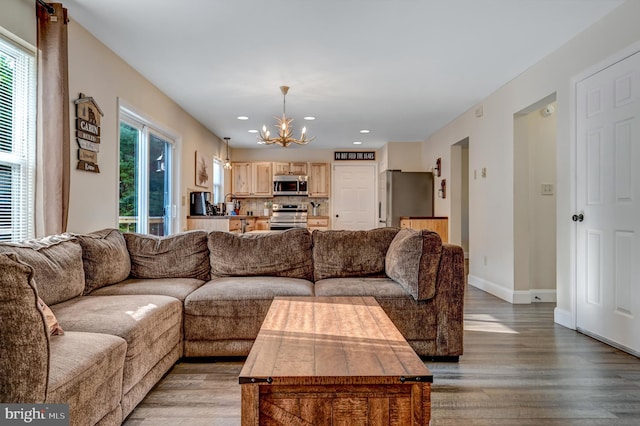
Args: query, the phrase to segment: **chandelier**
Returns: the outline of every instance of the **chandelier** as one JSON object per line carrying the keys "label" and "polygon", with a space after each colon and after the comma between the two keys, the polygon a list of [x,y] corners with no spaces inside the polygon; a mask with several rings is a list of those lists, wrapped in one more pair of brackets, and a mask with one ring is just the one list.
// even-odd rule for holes
{"label": "chandelier", "polygon": [[283,147],[287,147],[292,143],[304,145],[316,138],[312,137],[307,139],[306,132],[306,127],[302,128],[300,139],[293,138],[293,130],[291,124],[293,119],[286,117],[286,98],[289,88],[288,86],[281,86],[280,89],[283,95],[283,111],[282,118],[274,117],[277,121],[276,127],[278,130],[278,136],[271,138],[270,133],[264,125],[262,129],[259,133],[258,139],[260,143],[270,145],[276,143]]}

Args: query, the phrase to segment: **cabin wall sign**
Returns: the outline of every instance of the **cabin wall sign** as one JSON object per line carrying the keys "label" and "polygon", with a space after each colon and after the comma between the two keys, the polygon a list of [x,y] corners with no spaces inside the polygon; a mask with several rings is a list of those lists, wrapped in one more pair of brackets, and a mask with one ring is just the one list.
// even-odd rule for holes
{"label": "cabin wall sign", "polygon": [[76,140],[78,144],[78,158],[77,169],[95,173],[100,173],[97,159],[100,145],[100,124],[101,118],[104,114],[92,97],[88,97],[80,92],[79,98],[74,101],[76,108]]}

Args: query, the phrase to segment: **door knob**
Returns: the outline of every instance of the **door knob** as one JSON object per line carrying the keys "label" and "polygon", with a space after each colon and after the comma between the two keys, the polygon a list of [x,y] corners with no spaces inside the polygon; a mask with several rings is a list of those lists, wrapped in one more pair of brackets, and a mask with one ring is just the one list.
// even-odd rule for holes
{"label": "door knob", "polygon": [[575,214],[572,216],[572,220],[575,222],[583,222],[584,218],[584,216],[581,212],[580,214]]}

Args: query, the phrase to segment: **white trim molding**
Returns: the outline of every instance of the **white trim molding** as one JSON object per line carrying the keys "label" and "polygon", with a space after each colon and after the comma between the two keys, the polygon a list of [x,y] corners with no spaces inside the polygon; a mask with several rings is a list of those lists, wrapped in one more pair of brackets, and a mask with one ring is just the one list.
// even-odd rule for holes
{"label": "white trim molding", "polygon": [[520,291],[516,291],[506,288],[494,283],[472,275],[468,275],[468,283],[473,286],[479,289],[495,296],[512,304],[528,304],[538,302],[547,302],[556,303],[556,290],[552,289],[537,289]]}

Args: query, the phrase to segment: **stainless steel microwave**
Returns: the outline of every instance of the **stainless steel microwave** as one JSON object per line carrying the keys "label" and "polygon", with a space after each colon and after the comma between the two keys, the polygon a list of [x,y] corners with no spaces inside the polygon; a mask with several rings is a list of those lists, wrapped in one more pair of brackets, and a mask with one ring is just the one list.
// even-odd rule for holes
{"label": "stainless steel microwave", "polygon": [[273,195],[281,195],[288,196],[286,195],[308,196],[308,176],[279,175],[274,177],[273,188]]}

